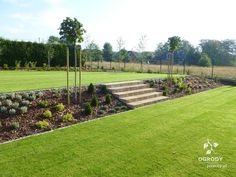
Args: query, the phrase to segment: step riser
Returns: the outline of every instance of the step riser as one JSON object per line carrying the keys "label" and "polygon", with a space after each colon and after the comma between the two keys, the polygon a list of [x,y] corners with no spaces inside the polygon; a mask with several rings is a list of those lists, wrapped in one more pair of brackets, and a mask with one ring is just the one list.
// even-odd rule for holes
{"label": "step riser", "polygon": [[126,86],[130,86],[135,85],[142,84],[145,82],[141,81],[137,81],[139,82],[125,83],[110,85],[106,85],[108,89],[109,88],[110,90],[110,88],[121,87]]}
{"label": "step riser", "polygon": [[133,109],[135,108],[144,106],[156,103],[169,99],[167,98],[164,99],[153,101],[148,102],[134,106],[133,105],[127,104],[128,106],[129,107]]}
{"label": "step riser", "polygon": [[109,90],[114,93],[118,92],[122,92],[136,90],[140,89],[149,88],[149,86],[147,85],[142,85],[134,87],[119,88],[114,88],[116,87],[108,89]]}
{"label": "step riser", "polygon": [[137,101],[145,100],[146,99],[153,98],[157,97],[162,96],[162,93],[158,93],[158,94],[146,96],[144,97],[135,98],[127,100],[127,99],[124,98],[120,99],[124,102],[129,103]]}
{"label": "step riser", "polygon": [[124,97],[133,96],[139,95],[147,93],[156,92],[154,88],[153,90],[148,90],[137,92],[130,93],[124,94],[114,93],[115,96],[116,94],[116,96],[121,98],[122,100]]}

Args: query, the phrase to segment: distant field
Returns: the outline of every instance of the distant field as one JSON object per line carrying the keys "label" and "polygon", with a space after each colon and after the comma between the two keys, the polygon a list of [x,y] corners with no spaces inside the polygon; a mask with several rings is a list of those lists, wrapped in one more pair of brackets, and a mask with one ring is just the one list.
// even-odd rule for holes
{"label": "distant field", "polygon": [[[0,92],[8,92],[15,91],[28,90],[48,88],[62,87],[66,85],[66,71],[0,71]],[[121,72],[83,72],[82,77],[82,84],[87,85],[91,83],[99,83],[112,82],[132,80],[139,80],[151,78],[161,78],[166,77],[166,74],[151,74],[143,73]],[[70,85],[74,85],[74,74],[72,71],[70,74]]]}
{"label": "distant field", "polygon": [[[214,73],[216,76],[227,77],[236,77],[236,67],[216,66],[218,67],[214,67]],[[191,66],[186,66],[186,71],[190,72],[190,74],[195,74],[200,75],[202,74],[207,75],[211,75],[211,67],[207,67]],[[147,72],[149,70],[153,72],[160,72],[160,65],[152,65],[144,64],[143,67],[144,71]],[[126,66],[126,70],[131,71],[140,71],[140,64],[134,63],[127,63]],[[183,66],[179,65],[175,65],[174,68],[174,72],[180,74],[184,73],[183,72]],[[114,67],[116,69],[120,69],[124,68],[124,64],[122,63],[112,62],[112,67]],[[105,68],[110,68],[110,63],[108,62],[104,62],[101,64],[100,62],[100,66],[102,66]],[[167,72],[167,65],[163,65],[162,68],[162,72]],[[93,68],[97,68],[98,65],[97,62],[94,62],[93,64]]]}

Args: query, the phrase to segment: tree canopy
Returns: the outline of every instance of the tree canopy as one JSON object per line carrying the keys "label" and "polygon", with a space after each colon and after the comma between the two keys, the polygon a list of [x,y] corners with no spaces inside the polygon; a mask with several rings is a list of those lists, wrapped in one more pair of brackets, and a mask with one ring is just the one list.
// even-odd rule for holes
{"label": "tree canopy", "polygon": [[59,33],[61,37],[60,36],[61,41],[62,41],[69,45],[76,45],[77,41],[79,43],[83,42],[83,34],[86,32],[84,28],[83,27],[82,23],[79,22],[76,18],[72,19],[68,17],[66,17],[61,24],[60,28],[58,29],[60,30]]}

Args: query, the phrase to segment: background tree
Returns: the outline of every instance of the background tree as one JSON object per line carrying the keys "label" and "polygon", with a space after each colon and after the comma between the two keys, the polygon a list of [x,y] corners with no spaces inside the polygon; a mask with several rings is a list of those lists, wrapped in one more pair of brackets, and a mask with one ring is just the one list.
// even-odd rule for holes
{"label": "background tree", "polygon": [[124,70],[126,68],[126,64],[128,61],[128,51],[127,50],[123,48],[123,49],[120,50],[119,53],[120,60],[123,61],[124,65]]}
{"label": "background tree", "polygon": [[60,38],[55,36],[49,36],[47,43],[50,44],[60,44],[61,42]]}
{"label": "background tree", "polygon": [[110,70],[112,67],[112,63],[111,65],[112,61],[112,58],[113,54],[112,47],[110,43],[105,43],[103,47],[103,56],[104,60],[109,61],[110,61]]}
{"label": "background tree", "polygon": [[[60,39],[65,42],[69,45],[73,46],[74,50],[75,64],[75,101],[77,101],[77,66],[76,43],[79,43],[83,42],[83,36],[86,31],[84,29],[82,23],[79,22],[76,18],[72,19],[68,17],[61,23],[61,25],[59,29],[60,30],[59,34],[61,35]],[[79,80],[79,94],[80,94],[79,98],[80,104],[81,102],[81,66],[82,68],[81,61],[81,47],[79,44],[79,62],[80,60],[79,75],[80,79]]]}
{"label": "background tree", "polygon": [[200,60],[199,61],[199,65],[202,66],[207,67],[211,66],[211,60],[207,54],[206,53],[202,53],[201,56]]}
{"label": "background tree", "polygon": [[159,59],[160,68],[160,72],[162,72],[162,66],[163,62],[166,58],[168,51],[168,43],[166,42],[167,43],[162,44],[164,43],[159,43],[156,50],[155,49],[154,56],[155,60],[158,61]]}
{"label": "background tree", "polygon": [[174,36],[169,38],[168,39],[169,47],[169,51],[171,55],[170,56],[168,66],[168,77],[172,79],[173,70],[174,56],[174,52],[178,50],[180,46],[181,41],[180,37],[176,36]]}

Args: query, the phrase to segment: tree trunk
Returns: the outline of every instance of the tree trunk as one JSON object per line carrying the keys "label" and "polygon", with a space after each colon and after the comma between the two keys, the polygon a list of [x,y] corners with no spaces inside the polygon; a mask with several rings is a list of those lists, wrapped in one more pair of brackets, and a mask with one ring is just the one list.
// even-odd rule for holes
{"label": "tree trunk", "polygon": [[213,59],[212,61],[212,69],[211,74],[211,78],[213,78],[214,74],[214,70]]}
{"label": "tree trunk", "polygon": [[110,59],[110,71],[112,68],[112,61]]}
{"label": "tree trunk", "polygon": [[50,71],[50,55],[48,50],[48,68]]}
{"label": "tree trunk", "polygon": [[162,71],[162,59],[160,57],[160,74]]}
{"label": "tree trunk", "polygon": [[74,45],[74,58],[75,64],[74,68],[75,72],[75,80],[74,85],[75,83],[74,90],[75,94],[74,97],[74,99],[77,104],[78,99],[76,98],[78,97],[77,94],[78,90],[77,89],[77,60],[76,49],[76,45]]}
{"label": "tree trunk", "polygon": [[67,65],[67,102],[69,106],[70,103],[70,98],[69,83],[69,49],[67,46],[66,51]]}
{"label": "tree trunk", "polygon": [[184,61],[183,74],[187,73],[186,72],[186,59],[184,57]]}
{"label": "tree trunk", "polygon": [[143,74],[143,61],[141,59],[141,71]]}
{"label": "tree trunk", "polygon": [[90,71],[92,71],[92,58],[90,56]]}
{"label": "tree trunk", "polygon": [[81,59],[82,61],[81,54],[81,47],[80,45],[79,52],[79,102],[81,105],[82,101],[82,87],[81,89],[82,85],[81,87],[82,83],[82,63]]}

